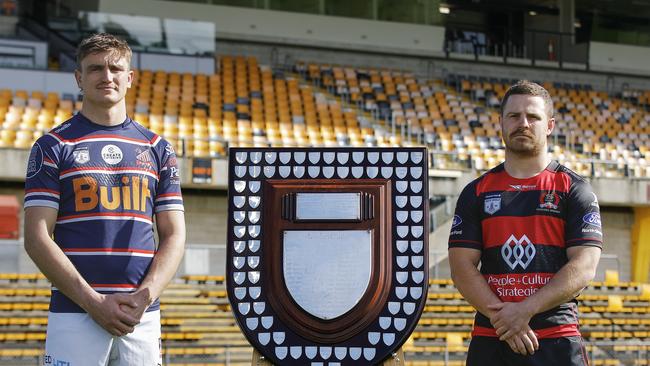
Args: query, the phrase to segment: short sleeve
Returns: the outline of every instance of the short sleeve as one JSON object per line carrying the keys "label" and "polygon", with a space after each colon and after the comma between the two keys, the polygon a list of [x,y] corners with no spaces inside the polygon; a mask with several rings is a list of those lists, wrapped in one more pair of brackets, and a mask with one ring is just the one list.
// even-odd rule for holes
{"label": "short sleeve", "polygon": [[160,154],[162,154],[161,165],[159,173],[159,179],[156,196],[154,202],[154,213],[170,210],[175,210],[184,211],[183,203],[180,185],[180,175],[177,158],[173,147],[167,141],[163,140],[160,144],[161,145]]}
{"label": "short sleeve", "polygon": [[478,204],[479,199],[476,195],[476,185],[473,181],[465,187],[461,193],[458,199],[450,233],[448,244],[449,248],[460,247],[482,250],[482,231],[478,207],[480,207]]}
{"label": "short sleeve", "polygon": [[46,135],[37,140],[32,147],[28,160],[26,174],[24,204],[24,208],[33,207],[49,207],[58,210],[60,198],[59,166],[59,160],[56,142],[50,136]]}
{"label": "short sleeve", "polygon": [[600,213],[597,197],[588,183],[582,180],[577,180],[572,185],[569,192],[567,205],[568,205],[565,230],[566,244],[567,247],[583,245],[602,247],[603,238]]}

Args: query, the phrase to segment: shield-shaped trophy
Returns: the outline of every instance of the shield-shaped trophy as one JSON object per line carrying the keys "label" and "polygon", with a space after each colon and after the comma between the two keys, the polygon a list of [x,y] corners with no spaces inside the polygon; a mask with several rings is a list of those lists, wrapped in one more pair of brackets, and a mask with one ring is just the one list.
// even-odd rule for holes
{"label": "shield-shaped trophy", "polygon": [[428,203],[427,153],[424,148],[231,148],[229,165],[229,213],[226,274],[228,295],[236,320],[249,342],[263,355],[276,365],[375,365],[387,358],[405,342],[417,324],[425,303],[428,284]]}

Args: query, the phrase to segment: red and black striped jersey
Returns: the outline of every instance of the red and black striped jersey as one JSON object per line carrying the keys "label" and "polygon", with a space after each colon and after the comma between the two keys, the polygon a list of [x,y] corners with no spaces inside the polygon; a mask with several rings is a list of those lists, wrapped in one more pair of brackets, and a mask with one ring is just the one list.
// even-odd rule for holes
{"label": "red and black striped jersey", "polygon": [[[602,247],[602,233],[598,201],[588,182],[572,171],[553,160],[541,173],[531,178],[519,179],[509,176],[502,163],[466,186],[459,197],[449,239],[449,247],[465,247],[481,251],[481,272],[493,292],[504,302],[519,302],[530,296],[547,283],[568,261],[566,251],[568,247],[583,245]],[[536,315],[531,319],[530,326],[542,338],[578,335],[577,304],[576,299],[552,309]],[[497,336],[488,318],[477,312],[473,335]]]}

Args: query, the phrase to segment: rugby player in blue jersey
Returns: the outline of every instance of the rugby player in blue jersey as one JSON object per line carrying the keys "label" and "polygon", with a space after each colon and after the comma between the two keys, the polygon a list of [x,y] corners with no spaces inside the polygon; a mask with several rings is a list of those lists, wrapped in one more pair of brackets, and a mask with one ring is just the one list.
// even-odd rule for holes
{"label": "rugby player in blue jersey", "polygon": [[[83,94],[83,106],[79,113],[37,140],[32,148],[26,173],[25,212],[25,250],[53,285],[47,331],[45,363],[57,365],[161,365],[159,297],[176,272],[184,251],[185,227],[179,175],[174,149],[167,141],[127,117],[125,95],[133,80],[133,72],[130,68],[131,51],[127,43],[109,34],[97,34],[83,40],[78,47],[76,81]],[[159,239],[155,242],[153,230],[154,217]]]}

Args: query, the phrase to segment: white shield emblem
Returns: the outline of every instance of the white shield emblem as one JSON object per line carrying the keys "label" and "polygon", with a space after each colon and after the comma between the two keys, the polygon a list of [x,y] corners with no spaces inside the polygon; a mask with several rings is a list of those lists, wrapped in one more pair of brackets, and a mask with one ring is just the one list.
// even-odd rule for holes
{"label": "white shield emblem", "polygon": [[499,194],[498,196],[486,197],[484,203],[484,212],[489,214],[491,215],[498,211],[500,209],[501,205],[501,197]]}
{"label": "white shield emblem", "polygon": [[79,164],[83,164],[89,161],[90,160],[89,153],[89,149],[87,148],[80,148],[82,149],[77,149],[73,151],[73,154],[75,162]]}
{"label": "white shield emblem", "polygon": [[284,232],[283,247],[283,275],[289,293],[300,307],[310,314],[324,320],[334,319],[348,312],[358,303],[366,291],[370,282],[372,234],[365,230],[323,231],[309,231],[289,230]]}

